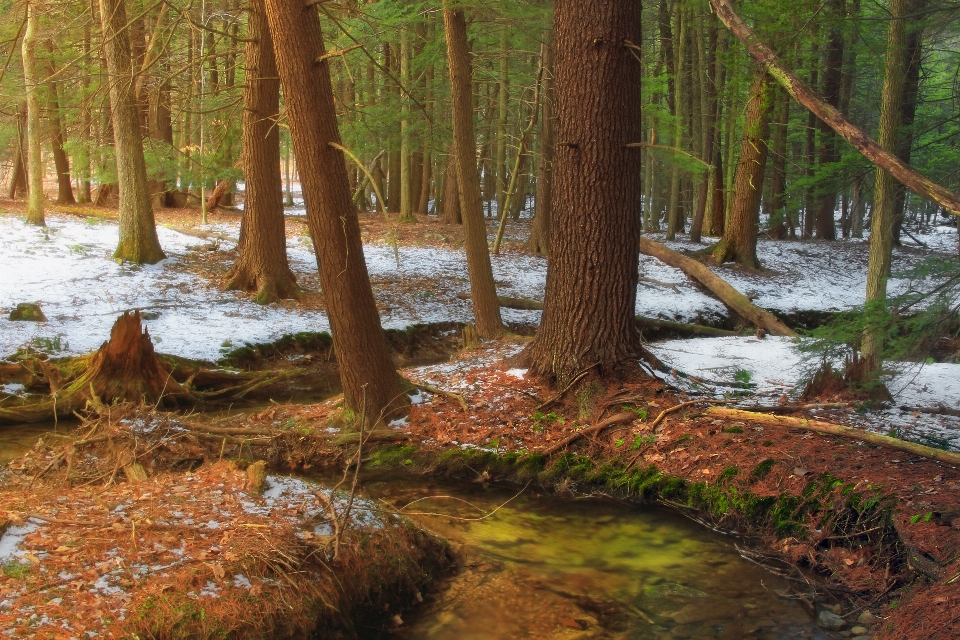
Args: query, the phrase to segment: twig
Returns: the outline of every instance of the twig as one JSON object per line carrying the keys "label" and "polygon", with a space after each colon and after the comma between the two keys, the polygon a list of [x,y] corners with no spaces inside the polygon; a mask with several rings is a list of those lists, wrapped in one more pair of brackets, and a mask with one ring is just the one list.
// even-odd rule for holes
{"label": "twig", "polygon": [[629,412],[622,412],[591,426],[584,428],[577,432],[544,450],[543,455],[549,456],[580,438],[587,435],[597,433],[615,424],[637,419],[639,417],[635,413]]}
{"label": "twig", "polygon": [[[432,512],[411,512],[405,515],[433,516],[443,517],[454,520],[470,522],[483,520],[492,516],[505,506],[521,495],[527,488],[532,480],[530,480],[519,492],[512,497],[489,512],[482,516],[474,518],[467,518]],[[402,512],[410,505],[429,498],[429,497],[415,500],[399,509],[398,512]],[[470,505],[478,509],[475,505]],[[439,497],[448,497],[446,496],[436,496]]]}
{"label": "twig", "polygon": [[669,283],[664,282],[649,278],[643,277],[639,277],[638,280],[640,282],[648,283],[657,285],[672,289],[676,293],[681,293],[677,286],[675,284]]}
{"label": "twig", "polygon": [[571,388],[585,376],[586,376],[588,372],[599,365],[601,363],[597,362],[589,366],[576,375],[564,388],[551,398],[537,407],[535,411],[540,411],[557,401]]}
{"label": "twig", "polygon": [[663,410],[651,424],[650,427],[652,429],[656,428],[663,420],[666,416],[688,406],[704,403],[719,404],[728,404],[733,401],[729,400],[707,399],[699,399],[695,400],[687,401]]}
{"label": "twig", "polygon": [[460,405],[465,413],[469,411],[468,406],[463,396],[454,392],[446,391],[422,382],[411,382],[414,386],[427,392],[446,397],[456,400]]}

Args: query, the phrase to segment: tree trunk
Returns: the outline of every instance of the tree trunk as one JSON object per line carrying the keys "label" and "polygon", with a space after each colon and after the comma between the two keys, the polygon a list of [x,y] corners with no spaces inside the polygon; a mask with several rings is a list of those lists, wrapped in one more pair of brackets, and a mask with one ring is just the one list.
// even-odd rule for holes
{"label": "tree trunk", "polygon": [[755,72],[744,117],[744,130],[736,173],[729,220],[723,236],[712,254],[718,264],[731,261],[750,269],[759,269],[760,265],[756,255],[760,202],[764,180],[769,132],[769,76],[763,68],[758,67]]}
{"label": "tree trunk", "polygon": [[790,97],[782,89],[775,92],[775,122],[772,134],[772,150],[770,202],[770,215],[769,232],[771,237],[777,239],[783,239],[790,235],[794,235],[794,225],[786,209],[784,197],[786,190],[787,131],[789,120]]}
{"label": "tree trunk", "polygon": [[[868,313],[884,311],[887,281],[890,271],[895,215],[896,179],[883,169],[877,168],[873,206],[871,214],[871,229],[865,307]],[[884,83],[883,87],[878,142],[885,151],[895,151],[900,123],[904,84],[905,19],[907,0],[891,0]],[[864,334],[861,352],[863,357],[865,375],[872,376],[878,373],[882,364],[883,334],[878,328],[870,327],[868,321],[868,327]]]}
{"label": "tree trunk", "polygon": [[131,64],[131,53],[124,0],[99,0],[105,52],[108,70],[119,193],[120,239],[114,258],[141,264],[154,264],[165,257],[158,240],[153,212],[150,203],[140,121],[135,92],[135,78]]}
{"label": "tree trunk", "polygon": [[245,53],[246,75],[243,93],[242,153],[246,197],[238,247],[238,258],[225,288],[256,292],[254,300],[261,304],[268,304],[280,299],[299,297],[299,289],[287,260],[280,161],[279,109],[280,83],[272,41],[264,13],[263,0],[253,0],[249,13],[248,36]]}
{"label": "tree trunk", "polygon": [[442,207],[442,218],[445,224],[462,224],[463,222],[459,196],[455,148],[452,144],[448,154],[448,160],[445,173],[443,198]]}
{"label": "tree trunk", "polygon": [[[400,204],[398,222],[416,222],[413,212],[413,193],[412,156],[410,122],[410,97],[404,93],[400,98],[400,109],[402,116],[400,127]],[[404,87],[408,92],[411,86],[409,29],[401,29],[400,62],[400,77]]]}
{"label": "tree trunk", "polygon": [[36,66],[36,41],[40,8],[35,0],[28,0],[26,4],[27,16],[27,23],[22,42],[23,73],[26,93],[27,113],[27,158],[28,198],[27,221],[33,225],[45,226],[45,218],[44,214],[45,200],[43,188],[44,170],[41,150],[40,105],[38,72]]}
{"label": "tree trunk", "polygon": [[787,68],[768,45],[761,41],[734,11],[727,0],[710,0],[718,16],[744,44],[751,56],[766,68],[795,99],[813,112],[876,166],[888,172],[910,189],[940,206],[953,215],[960,216],[960,196],[928,178],[899,159],[893,151],[885,149],[838,111],[822,100],[791,71]]}
{"label": "tree trunk", "polygon": [[499,49],[500,58],[499,63],[498,106],[496,126],[495,157],[496,191],[497,213],[498,218],[503,213],[502,209],[506,198],[507,180],[507,153],[508,92],[509,74],[509,54],[507,46],[507,28],[503,27],[500,34]]}
{"label": "tree trunk", "polygon": [[449,9],[445,0],[443,10],[451,84],[452,117],[459,197],[463,220],[465,244],[473,305],[478,334],[484,338],[497,338],[503,330],[488,248],[486,224],[483,214],[476,160],[476,143],[473,122],[471,69],[464,11]]}
{"label": "tree trunk", "polygon": [[[681,2],[675,2],[674,7],[677,34],[673,40],[673,72],[674,80],[673,85],[674,97],[673,102],[674,108],[672,113],[674,120],[674,126],[672,144],[676,149],[682,149],[683,127],[686,103],[682,98],[683,74],[683,62],[685,58],[687,19]],[[682,213],[680,176],[680,167],[672,158],[669,188],[669,201],[667,215],[667,240],[674,240],[677,232],[683,232],[685,225],[685,220],[681,219]]]}
{"label": "tree trunk", "polygon": [[25,105],[18,105],[16,117],[16,124],[17,128],[12,172],[8,190],[8,198],[12,200],[27,195],[28,191],[28,185],[26,167],[26,157],[27,151],[25,139],[26,119],[26,110]]}
{"label": "tree trunk", "polygon": [[[77,204],[73,192],[69,159],[64,148],[64,135],[60,112],[58,84],[56,81],[51,81],[48,86],[49,125],[50,125],[52,153],[57,174],[58,190],[57,204],[64,204],[68,205]],[[51,63],[49,70],[51,77],[56,73]]]}
{"label": "tree trunk", "polygon": [[[898,157],[905,163],[909,163],[911,159],[914,136],[912,129],[916,116],[919,99],[919,90],[921,65],[923,50],[923,23],[918,15],[927,5],[927,0],[914,0],[908,3],[908,13],[913,14],[906,22],[905,29],[906,73],[903,94],[900,128],[896,152]],[[899,247],[902,227],[904,221],[906,197],[906,188],[899,182],[896,186],[896,194],[894,208],[896,218],[894,226],[894,244]]]}
{"label": "tree trunk", "polygon": [[359,223],[348,181],[344,155],[331,145],[340,142],[328,59],[317,62],[325,52],[316,5],[305,6],[300,0],[265,0],[265,10],[270,32],[273,36],[279,74],[283,87],[288,120],[303,189],[308,225],[316,252],[347,409],[364,416],[368,424],[373,425],[407,408],[409,400],[400,388],[399,377],[389,357],[364,259]]}
{"label": "tree trunk", "polygon": [[[819,120],[820,138],[819,163],[821,174],[825,176],[820,187],[817,201],[816,228],[817,238],[825,240],[836,240],[836,229],[834,219],[839,182],[839,170],[835,165],[840,159],[837,136],[829,126]],[[828,17],[832,22],[830,29],[823,75],[823,91],[825,101],[834,108],[839,107],[842,75],[844,40],[841,24],[845,11],[845,0],[831,0]]]}
{"label": "tree trunk", "polygon": [[616,0],[558,0],[555,5],[555,73],[556,151],[552,200],[554,205],[544,313],[538,333],[525,352],[533,372],[563,385],[586,367],[599,364],[604,374],[638,355],[639,337],[634,319],[638,280],[638,255],[636,250],[641,231],[638,213],[642,193],[639,177],[642,149],[625,146],[642,138],[640,91],[641,65],[625,42],[641,42],[641,4]]}
{"label": "tree trunk", "polygon": [[540,154],[537,175],[535,213],[527,246],[528,250],[539,255],[548,255],[549,250],[552,210],[551,192],[553,179],[554,138],[553,87],[554,66],[553,59],[553,28],[545,32],[543,49],[542,106],[540,132]]}

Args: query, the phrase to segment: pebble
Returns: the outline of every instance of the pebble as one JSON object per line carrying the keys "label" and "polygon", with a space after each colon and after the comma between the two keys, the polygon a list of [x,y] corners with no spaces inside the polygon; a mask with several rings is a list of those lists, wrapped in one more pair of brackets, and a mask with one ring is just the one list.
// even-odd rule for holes
{"label": "pebble", "polygon": [[877,617],[869,611],[863,611],[856,620],[863,625],[871,625],[877,621]]}
{"label": "pebble", "polygon": [[863,635],[867,634],[868,630],[865,626],[856,626],[850,629],[851,633],[855,636]]}
{"label": "pebble", "polygon": [[847,622],[840,616],[825,609],[820,611],[817,620],[818,625],[827,630],[842,630],[847,626]]}

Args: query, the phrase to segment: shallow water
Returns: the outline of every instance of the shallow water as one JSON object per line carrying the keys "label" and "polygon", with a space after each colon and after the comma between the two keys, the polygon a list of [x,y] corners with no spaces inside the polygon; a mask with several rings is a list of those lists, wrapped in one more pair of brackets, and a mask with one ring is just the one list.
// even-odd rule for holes
{"label": "shallow water", "polygon": [[58,425],[51,421],[31,424],[9,425],[0,425],[0,465],[3,465],[31,450],[41,437],[56,437],[58,433],[63,434],[69,433],[75,427],[77,423],[60,421]]}
{"label": "shallow water", "polygon": [[395,632],[396,638],[452,640],[527,638],[606,638],[655,639],[755,638],[772,639],[829,638],[796,601],[778,595],[787,591],[788,583],[743,560],[734,548],[734,539],[714,533],[672,511],[657,507],[636,507],[603,499],[561,499],[528,489],[487,518],[476,520],[513,496],[517,490],[431,483],[417,479],[373,478],[364,483],[365,492],[401,508],[418,499],[403,510],[430,530],[449,539],[466,559],[466,567],[441,592]]}

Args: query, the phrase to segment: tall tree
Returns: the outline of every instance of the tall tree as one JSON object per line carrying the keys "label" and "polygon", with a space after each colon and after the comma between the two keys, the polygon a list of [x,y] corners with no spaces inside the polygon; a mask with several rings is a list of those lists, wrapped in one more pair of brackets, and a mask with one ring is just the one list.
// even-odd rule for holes
{"label": "tall tree", "polygon": [[353,203],[343,152],[337,149],[341,143],[328,60],[315,3],[306,5],[300,0],[265,0],[265,10],[276,53],[279,75],[283,86],[288,120],[302,185],[308,225],[315,249],[347,408],[357,413],[364,412],[368,423],[372,424],[406,409],[410,400],[401,390],[399,377],[389,355],[365,264],[357,210]]}
{"label": "tall tree", "polygon": [[[69,160],[64,146],[65,138],[61,115],[58,81],[52,80],[47,84],[48,121],[50,129],[51,148],[57,175],[58,191],[57,204],[77,204],[73,192]],[[56,70],[51,60],[48,66],[49,75],[53,78],[56,74]],[[52,42],[48,42],[48,49],[52,57],[54,49]]]}
{"label": "tall tree", "polygon": [[466,23],[463,10],[449,8],[449,2],[445,0],[443,12],[451,87],[452,117],[458,191],[462,216],[474,315],[478,334],[484,338],[496,338],[503,332],[503,328],[489,254],[486,225],[483,213],[476,157],[476,140],[474,132],[472,97],[472,76],[468,45]]}
{"label": "tall tree", "polygon": [[553,77],[554,73],[553,54],[553,30],[549,29],[545,34],[543,48],[543,58],[540,139],[540,154],[537,175],[535,207],[535,214],[526,248],[539,255],[548,255],[552,212],[551,189],[552,185],[554,149]]}
{"label": "tall tree", "polygon": [[150,201],[140,119],[136,97],[135,84],[136,75],[133,70],[128,26],[124,0],[100,0],[100,14],[108,73],[119,193],[119,245],[114,255],[116,259],[139,263],[154,264],[165,257],[158,240],[153,212]]}
{"label": "tall tree", "polygon": [[723,236],[712,253],[718,264],[731,261],[750,269],[758,269],[760,265],[756,253],[760,204],[768,149],[770,100],[769,95],[769,76],[764,68],[757,66],[750,89],[744,119],[744,129],[736,172],[729,218]]}
{"label": "tall tree", "polygon": [[555,7],[555,71],[556,155],[554,160],[553,215],[544,312],[538,333],[525,352],[533,371],[562,385],[588,366],[599,365],[604,374],[638,354],[639,338],[634,318],[637,291],[641,188],[639,180],[641,149],[625,145],[642,140],[640,89],[641,66],[632,49],[641,41],[641,3],[618,0],[557,0]]}
{"label": "tall tree", "polygon": [[[836,231],[834,219],[839,183],[839,173],[835,165],[839,162],[838,136],[825,122],[817,121],[820,133],[819,166],[824,176],[817,199],[816,222],[817,237],[826,240],[836,240]],[[828,41],[823,71],[823,92],[825,101],[835,108],[839,106],[842,81],[844,41],[845,41],[842,25],[846,8],[846,0],[829,0],[829,18],[831,22],[828,34]]]}
{"label": "tall tree", "polygon": [[26,90],[27,118],[27,155],[28,199],[27,219],[29,223],[41,226],[45,225],[44,207],[45,201],[43,188],[44,170],[41,152],[41,143],[39,82],[36,58],[36,44],[40,9],[36,0],[26,2],[27,22],[22,41],[23,76]]}
{"label": "tall tree", "polygon": [[248,39],[245,50],[246,74],[243,95],[244,104],[242,134],[245,205],[238,246],[238,259],[226,288],[257,292],[254,298],[257,303],[267,304],[283,298],[299,298],[299,288],[287,260],[283,212],[283,197],[280,170],[280,136],[277,122],[279,115],[280,83],[272,41],[264,13],[263,0],[253,0],[250,6],[248,25]]}

